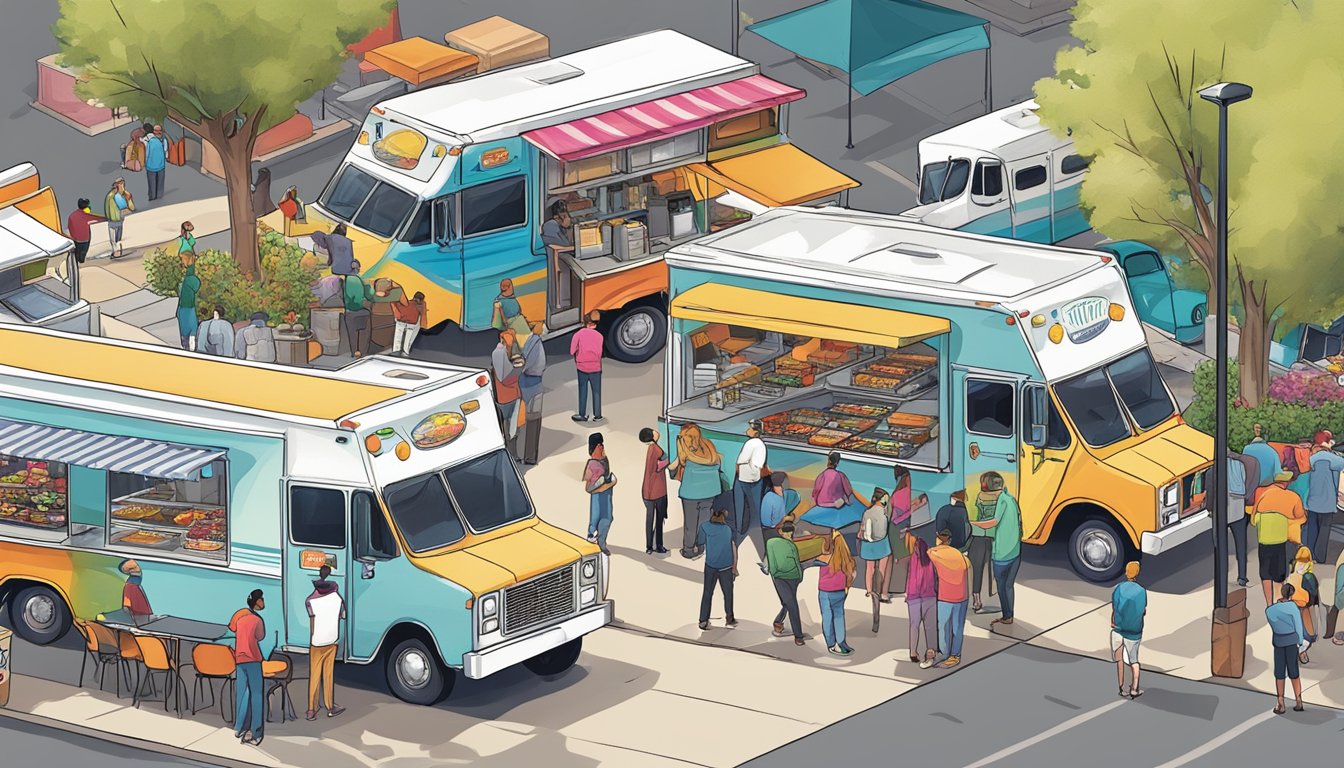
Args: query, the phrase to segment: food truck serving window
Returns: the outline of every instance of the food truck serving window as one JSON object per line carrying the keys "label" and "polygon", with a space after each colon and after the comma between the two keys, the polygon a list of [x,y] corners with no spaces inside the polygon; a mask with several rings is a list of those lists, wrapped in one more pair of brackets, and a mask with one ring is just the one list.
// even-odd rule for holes
{"label": "food truck serving window", "polygon": [[110,514],[108,544],[120,548],[147,549],[162,554],[172,554],[210,560],[224,560],[226,556],[228,519],[227,510],[227,464],[222,458],[203,466],[197,476],[187,479],[174,479],[122,472],[109,472],[107,480]]}
{"label": "food truck serving window", "polygon": [[67,527],[68,504],[67,465],[57,462],[30,459],[6,454],[0,454],[0,530],[9,530],[21,536],[25,531],[65,531]]}

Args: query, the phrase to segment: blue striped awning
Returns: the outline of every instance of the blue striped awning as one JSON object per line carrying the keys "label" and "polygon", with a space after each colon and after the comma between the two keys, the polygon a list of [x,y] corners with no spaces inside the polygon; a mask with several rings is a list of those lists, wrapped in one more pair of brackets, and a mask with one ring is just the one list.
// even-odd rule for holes
{"label": "blue striped awning", "polygon": [[0,453],[23,458],[58,462],[102,470],[160,478],[180,480],[193,479],[198,471],[209,463],[226,455],[225,450],[186,446],[138,438],[113,436],[25,423],[0,420]]}

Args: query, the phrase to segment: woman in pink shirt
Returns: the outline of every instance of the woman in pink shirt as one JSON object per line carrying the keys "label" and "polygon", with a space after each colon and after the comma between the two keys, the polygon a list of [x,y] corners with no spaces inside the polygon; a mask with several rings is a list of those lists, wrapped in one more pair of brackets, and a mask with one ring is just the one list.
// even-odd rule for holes
{"label": "woman in pink shirt", "polygon": [[827,468],[820,473],[815,481],[812,496],[816,506],[845,510],[853,515],[853,522],[857,522],[867,507],[867,503],[856,495],[847,476],[838,467],[841,460],[841,453],[833,451],[828,455]]}
{"label": "woman in pink shirt", "polygon": [[927,669],[932,666],[937,653],[936,626],[937,607],[936,574],[933,562],[929,557],[927,542],[907,531],[904,535],[905,544],[911,552],[905,594],[909,627],[909,654],[912,662],[919,663],[918,644],[920,629],[922,625],[925,639],[925,660],[920,666]]}
{"label": "woman in pink shirt", "polygon": [[823,621],[823,632],[829,653],[838,656],[850,656],[854,651],[846,642],[846,627],[844,615],[844,602],[855,575],[856,565],[846,541],[837,531],[832,535],[829,562],[819,570],[819,601],[821,605]]}

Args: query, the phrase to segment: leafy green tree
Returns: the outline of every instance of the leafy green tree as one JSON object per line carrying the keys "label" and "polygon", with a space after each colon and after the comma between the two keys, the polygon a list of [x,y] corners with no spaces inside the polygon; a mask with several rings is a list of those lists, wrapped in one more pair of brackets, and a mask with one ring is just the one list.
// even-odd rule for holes
{"label": "leafy green tree", "polygon": [[261,276],[255,218],[250,195],[250,163],[258,133],[292,116],[297,106],[337,79],[349,45],[360,40],[372,29],[385,23],[396,0],[59,0],[60,17],[52,29],[60,47],[60,62],[80,72],[79,96],[123,109],[140,118],[158,120],[170,117],[207,140],[219,154],[224,168],[232,232],[232,253],[244,273]]}
{"label": "leafy green tree", "polygon": [[1082,185],[1082,204],[1094,229],[1114,239],[1139,239],[1190,257],[1211,286],[1216,269],[1217,213],[1211,192],[1217,185],[1218,109],[1197,96],[1198,89],[1218,81],[1243,81],[1255,89],[1254,98],[1229,109],[1229,290],[1240,313],[1240,396],[1251,405],[1259,404],[1267,391],[1269,343],[1279,323],[1320,322],[1338,315],[1344,290],[1344,271],[1330,265],[1344,243],[1344,208],[1336,202],[1344,187],[1344,48],[1337,44],[1338,29],[1344,29],[1344,4],[1333,0],[1264,0],[1222,4],[1160,0],[1078,0],[1072,32],[1083,44],[1059,52],[1054,75],[1035,84],[1042,120],[1059,134],[1070,132],[1078,150],[1094,158]]}

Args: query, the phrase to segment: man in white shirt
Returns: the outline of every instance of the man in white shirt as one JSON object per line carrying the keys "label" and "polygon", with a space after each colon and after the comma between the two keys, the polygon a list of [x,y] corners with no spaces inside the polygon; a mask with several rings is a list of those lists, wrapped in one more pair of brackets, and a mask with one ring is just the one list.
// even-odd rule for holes
{"label": "man in white shirt", "polygon": [[762,470],[766,466],[767,452],[766,446],[759,436],[761,432],[761,421],[751,420],[745,433],[747,438],[736,460],[736,481],[734,485],[735,519],[734,529],[739,541],[751,528],[754,513],[756,525],[760,525],[760,512],[762,497]]}
{"label": "man in white shirt", "polygon": [[320,579],[313,582],[315,591],[306,599],[306,606],[310,621],[310,651],[309,704],[305,719],[311,721],[316,720],[319,692],[322,693],[328,717],[334,717],[342,713],[345,708],[334,705],[334,663],[336,658],[340,621],[344,619],[346,614],[344,601],[337,590],[337,584],[327,579],[332,571],[328,565],[322,565],[319,571]]}

